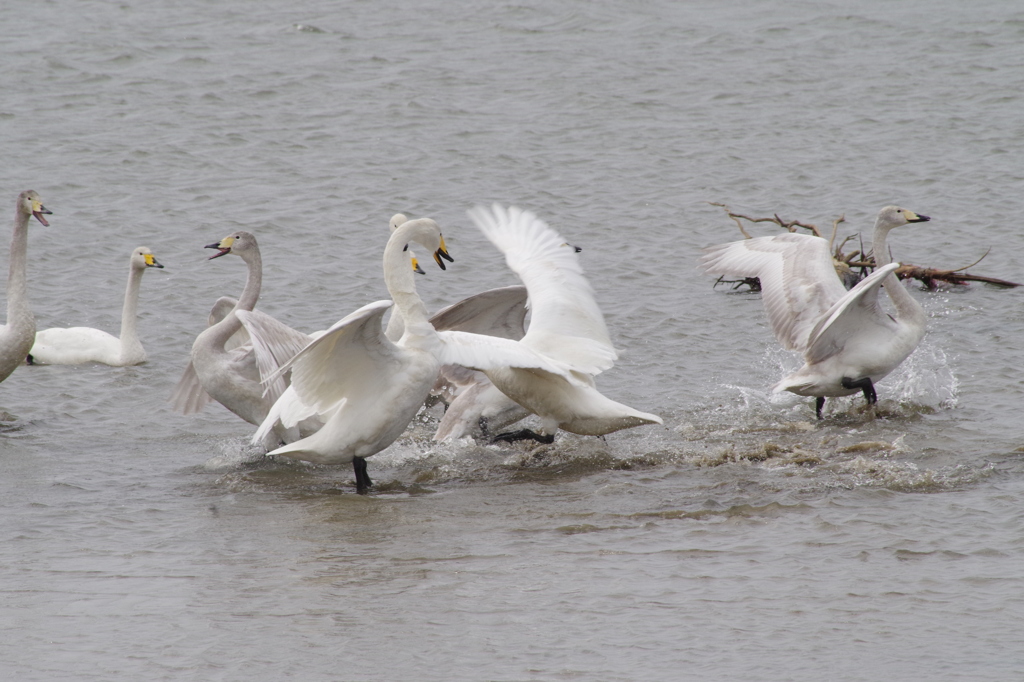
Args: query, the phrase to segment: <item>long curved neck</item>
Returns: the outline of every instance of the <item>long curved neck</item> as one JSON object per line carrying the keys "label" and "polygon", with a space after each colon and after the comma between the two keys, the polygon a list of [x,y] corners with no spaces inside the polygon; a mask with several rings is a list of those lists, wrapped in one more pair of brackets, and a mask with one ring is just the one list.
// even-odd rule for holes
{"label": "long curved neck", "polygon": [[242,324],[234,312],[240,310],[250,311],[254,309],[260,294],[262,278],[262,265],[261,256],[258,249],[247,253],[244,258],[248,267],[246,282],[242,292],[234,308],[219,322],[205,332],[210,334],[210,341],[218,350],[223,350],[225,344],[230,337],[241,328]]}
{"label": "long curved neck", "polygon": [[137,332],[137,315],[139,292],[141,281],[145,267],[140,268],[130,263],[129,275],[122,312],[121,329],[119,337],[123,355],[132,351],[143,351]]}
{"label": "long curved neck", "polygon": [[[883,285],[901,320],[916,320],[923,323],[925,316],[923,309],[901,283],[894,273],[885,278]],[[888,229],[876,223],[874,232],[872,249],[875,261],[876,267],[882,267],[892,262],[887,245]]]}
{"label": "long curved neck", "polygon": [[394,232],[384,251],[383,266],[385,282],[389,292],[404,322],[406,334],[419,329],[433,329],[429,322],[426,307],[416,291],[414,273],[404,252],[404,248],[409,243],[408,230],[400,229]]}
{"label": "long curved neck", "polygon": [[27,299],[26,270],[28,222],[30,215],[19,208],[16,214],[10,249],[9,272],[7,288],[7,322],[9,326],[15,318],[32,318]]}

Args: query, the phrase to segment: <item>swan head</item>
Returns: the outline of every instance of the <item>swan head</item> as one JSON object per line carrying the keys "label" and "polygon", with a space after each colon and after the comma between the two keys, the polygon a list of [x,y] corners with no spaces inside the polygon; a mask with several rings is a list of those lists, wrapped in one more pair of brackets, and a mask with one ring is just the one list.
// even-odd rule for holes
{"label": "swan head", "polygon": [[929,216],[921,215],[907,209],[892,205],[883,208],[879,213],[876,222],[876,227],[890,229],[910,223],[924,222],[931,221]]}
{"label": "swan head", "polygon": [[136,269],[143,269],[153,267],[162,269],[164,266],[157,261],[153,253],[148,247],[140,246],[133,251],[131,259],[132,267]]}
{"label": "swan head", "polygon": [[49,226],[48,221],[42,216],[52,214],[52,212],[44,207],[38,194],[33,190],[26,190],[19,195],[18,204],[18,210],[26,215],[32,215],[44,226]]}
{"label": "swan head", "polygon": [[239,231],[230,235],[215,243],[206,245],[204,248],[216,249],[219,251],[208,259],[218,258],[228,254],[242,255],[258,248],[256,241],[255,236],[248,232],[243,231]]}
{"label": "swan head", "polygon": [[[439,227],[434,220],[427,218],[412,220],[404,220],[397,225],[395,221],[406,218],[403,214],[397,214],[391,218],[391,228],[393,232],[401,227],[409,240],[420,243],[433,253],[434,260],[442,270],[447,269],[442,259],[453,262],[455,261],[449,254]],[[414,271],[423,273],[414,255],[412,258]],[[402,249],[408,250],[408,243]]]}

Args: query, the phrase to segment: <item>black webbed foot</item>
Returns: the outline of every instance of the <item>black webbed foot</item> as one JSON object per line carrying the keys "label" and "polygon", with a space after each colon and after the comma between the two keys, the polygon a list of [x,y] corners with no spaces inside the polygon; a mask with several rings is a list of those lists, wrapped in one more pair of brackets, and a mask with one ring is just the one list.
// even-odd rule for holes
{"label": "black webbed foot", "polygon": [[554,440],[554,434],[546,435],[539,434],[529,429],[522,429],[517,431],[503,433],[494,437],[491,442],[515,442],[521,440],[527,440],[531,439],[543,444],[551,444]]}
{"label": "black webbed foot", "polygon": [[365,458],[359,457],[353,457],[353,467],[355,474],[357,492],[361,494],[365,494],[372,483],[367,471],[367,463]]}
{"label": "black webbed foot", "polygon": [[866,377],[856,380],[844,376],[841,380],[841,384],[844,388],[851,389],[861,389],[866,400],[869,405],[874,405],[877,401],[877,395],[870,377]]}
{"label": "black webbed foot", "polygon": [[824,406],[826,398],[820,396],[816,397],[815,404],[816,416],[818,420],[822,420],[822,410]]}

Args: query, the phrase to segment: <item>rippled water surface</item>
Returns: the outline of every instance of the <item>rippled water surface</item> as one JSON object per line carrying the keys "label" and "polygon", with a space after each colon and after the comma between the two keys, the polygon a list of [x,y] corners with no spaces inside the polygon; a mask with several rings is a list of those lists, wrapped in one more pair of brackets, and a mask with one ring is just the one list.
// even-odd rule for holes
{"label": "rippled water surface", "polygon": [[[535,679],[1008,680],[1023,677],[1024,449],[1020,412],[1024,399],[1024,292],[978,285],[912,291],[928,312],[929,333],[915,355],[879,386],[879,409],[868,413],[859,398],[831,401],[820,424],[809,399],[771,395],[771,385],[800,362],[772,340],[758,295],[716,287],[695,269],[701,248],[741,236],[716,201],[748,215],[799,219],[867,238],[877,209],[892,202],[933,217],[890,236],[895,259],[941,268],[961,268],[989,252],[970,272],[1023,281],[1024,11],[1009,2],[649,2],[423,3],[401,2],[14,2],[0,31],[0,126],[7,160],[0,169],[0,199],[34,187],[53,211],[50,228],[29,227],[29,291],[38,326],[118,327],[128,252],[144,243],[167,268],[144,275],[140,329],[150,362],[136,368],[23,366],[0,386],[0,405],[11,414],[1,433],[0,671],[5,680]],[[464,214],[474,204],[495,201],[531,208],[577,245],[622,358],[598,383],[608,396],[664,417],[666,425],[615,433],[605,441],[563,434],[551,448],[437,445],[429,441],[437,411],[422,414],[398,443],[369,461],[377,485],[369,496],[354,495],[351,470],[263,461],[244,445],[254,429],[216,404],[193,416],[174,414],[167,400],[214,299],[241,292],[245,268],[237,258],[208,261],[202,247],[240,228],[258,234],[266,270],[260,307],[299,330],[320,329],[367,302],[386,297],[379,265],[389,216],[398,211],[438,219],[456,263],[416,281],[431,310],[515,278]]]}

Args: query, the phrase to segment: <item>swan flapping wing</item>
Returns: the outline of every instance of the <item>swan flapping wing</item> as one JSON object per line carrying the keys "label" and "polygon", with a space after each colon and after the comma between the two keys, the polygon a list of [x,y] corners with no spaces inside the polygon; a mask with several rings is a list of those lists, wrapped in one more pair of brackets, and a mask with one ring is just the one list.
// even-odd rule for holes
{"label": "swan flapping wing", "polygon": [[172,394],[170,400],[174,411],[187,415],[197,413],[203,409],[213,399],[202,386],[190,358],[181,377]]}
{"label": "swan flapping wing", "polygon": [[592,289],[584,275],[575,249],[545,223],[532,213],[513,207],[505,208],[496,204],[490,210],[479,206],[469,210],[469,216],[489,240],[504,253],[508,265],[526,285],[530,297],[531,324],[522,342],[541,353],[580,372],[595,374],[610,368],[617,357]]}
{"label": "swan flapping wing", "polygon": [[876,270],[841,297],[823,316],[809,334],[805,360],[811,364],[820,362],[842,351],[850,339],[863,338],[864,333],[872,326],[882,326],[892,330],[898,324],[882,312],[878,300],[879,291],[886,277],[900,267],[900,263],[891,263]]}
{"label": "swan flapping wing", "polygon": [[784,234],[737,241],[706,248],[700,266],[706,274],[748,277],[759,277],[761,284],[762,300],[775,336],[787,350],[806,351],[811,331],[835,302],[848,293],[835,271],[827,240],[815,236],[798,234]]}
{"label": "swan flapping wing", "polygon": [[515,340],[522,339],[525,333],[525,320],[527,305],[527,289],[522,284],[489,290],[476,294],[444,308],[433,315],[429,320],[437,331],[461,331],[500,337]]}
{"label": "swan flapping wing", "polygon": [[481,371],[498,370],[509,368],[516,368],[547,372],[559,376],[576,385],[584,384],[572,367],[559,362],[543,354],[520,342],[493,336],[489,336],[456,331],[438,332],[442,345],[437,354],[442,365],[456,365]]}
{"label": "swan flapping wing", "polygon": [[385,337],[382,326],[382,316],[394,304],[388,299],[365,305],[336,323],[322,335],[309,343],[275,372],[263,380],[269,384],[291,368],[291,389],[297,398],[315,413],[323,414],[337,407],[338,403],[365,391],[376,392],[383,380],[400,372],[402,363],[399,348]]}
{"label": "swan flapping wing", "polygon": [[[266,379],[277,372],[280,367],[293,357],[311,341],[311,337],[284,324],[268,314],[255,310],[250,311],[240,310],[235,313],[250,337],[261,379]],[[275,379],[269,383],[265,382],[266,394],[275,402],[288,386],[282,375],[276,375]]]}

